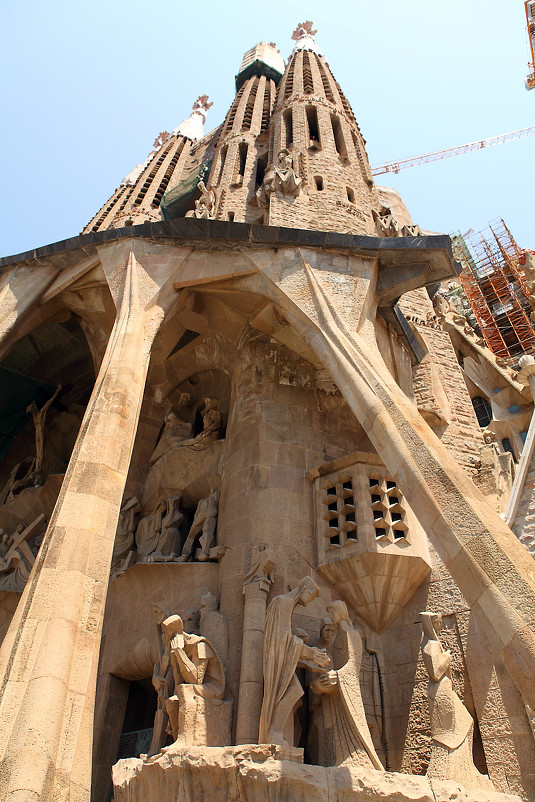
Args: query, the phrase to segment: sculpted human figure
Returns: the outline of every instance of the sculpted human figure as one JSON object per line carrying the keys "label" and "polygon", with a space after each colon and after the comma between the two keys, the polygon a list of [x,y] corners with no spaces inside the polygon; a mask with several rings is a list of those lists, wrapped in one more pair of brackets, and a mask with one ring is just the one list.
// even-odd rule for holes
{"label": "sculpted human figure", "polygon": [[150,459],[150,464],[154,464],[166,453],[179,445],[185,440],[191,437],[192,429],[192,423],[183,420],[180,416],[181,410],[186,409],[191,399],[191,394],[184,392],[180,394],[178,402],[178,414],[171,410],[165,416],[163,432]]}
{"label": "sculpted human figure", "polygon": [[264,208],[268,208],[271,193],[278,190],[281,194],[295,197],[299,194],[302,182],[302,180],[295,172],[293,168],[293,158],[288,150],[285,148],[280,150],[277,156],[277,164],[270,167],[265,174],[263,184],[257,192],[257,197],[259,205]]}
{"label": "sculpted human figure", "polygon": [[324,696],[324,716],[332,725],[331,741],[325,757],[334,762],[323,765],[337,765],[366,766],[381,770],[383,767],[374,747],[365,714],[360,687],[360,673],[362,661],[364,632],[356,629],[351,622],[346,604],[342,601],[336,601],[327,606],[327,611],[333,623],[337,628],[336,636],[330,641],[329,650],[334,668],[322,674],[310,684],[314,693]]}
{"label": "sculpted human figure", "polygon": [[189,447],[195,450],[203,450],[218,439],[222,423],[222,415],[219,406],[218,398],[208,397],[203,398],[203,408],[201,412],[203,423],[203,430],[194,438],[182,441],[179,445]]}
{"label": "sculpted human figure", "polygon": [[36,457],[33,473],[37,482],[41,481],[41,474],[44,451],[44,432],[46,416],[49,408],[58,395],[62,388],[61,384],[58,384],[55,392],[40,410],[33,401],[27,408],[26,412],[32,415],[35,431]]}
{"label": "sculpted human figure", "polygon": [[166,512],[162,520],[161,533],[159,537],[156,551],[149,559],[154,560],[158,557],[163,560],[173,560],[178,554],[180,543],[181,526],[184,520],[184,515],[180,509],[181,496],[177,495],[168,498],[166,502]]}
{"label": "sculpted human figure", "polygon": [[494,789],[487,776],[480,774],[474,764],[472,754],[474,721],[453,688],[451,677],[451,652],[443,649],[438,636],[442,626],[442,615],[432,612],[420,612],[423,634],[423,639],[421,648],[424,665],[429,676],[428,693],[431,733],[431,756],[427,776],[447,780],[453,780],[469,788]]}
{"label": "sculpted human figure", "polygon": [[184,562],[190,559],[196,538],[200,533],[200,540],[201,552],[198,558],[201,562],[209,559],[210,548],[214,543],[217,520],[219,493],[218,489],[214,487],[208,497],[200,500],[197,506],[194,518],[179,561]]}
{"label": "sculpted human figure", "polygon": [[[169,645],[169,650],[174,682],[174,693],[166,700],[166,707],[173,736],[176,741],[187,743],[198,743],[203,731],[193,714],[188,717],[188,711],[202,711],[205,719],[209,718],[216,709],[223,705],[225,686],[225,678],[222,664],[213,646],[206,638],[184,631],[182,618],[178,615],[172,615],[163,621],[162,628]],[[226,734],[220,733],[220,740],[227,740]]]}
{"label": "sculpted human figure", "polygon": [[141,557],[146,557],[153,553],[157,548],[162,526],[162,520],[166,510],[166,505],[165,501],[159,501],[153,511],[141,519],[137,527],[135,537],[135,541],[138,553]]}
{"label": "sculpted human figure", "polygon": [[295,673],[299,663],[309,667],[327,668],[330,661],[328,656],[324,650],[306,645],[302,639],[292,633],[292,616],[296,605],[306,606],[319,595],[319,588],[310,577],[305,577],[288,593],[275,597],[267,609],[265,625],[263,672],[264,678],[264,690],[259,729],[259,743],[269,743],[280,744],[287,743],[284,737],[285,725],[296,704],[304,693]]}
{"label": "sculpted human figure", "polygon": [[130,497],[123,505],[120,512],[113,553],[112,568],[118,564],[132,550],[134,543],[134,536],[136,515],[141,511],[141,507],[137,497]]}
{"label": "sculpted human figure", "polygon": [[162,629],[163,622],[170,616],[168,612],[162,605],[152,604],[152,610],[156,618],[158,637],[158,646],[159,656],[153,671],[152,682],[157,694],[157,710],[155,715],[152,741],[146,757],[150,757],[158,753],[165,745],[167,737],[167,730],[169,719],[166,707],[166,701],[173,694],[174,686],[174,680],[170,657],[170,644]]}
{"label": "sculpted human figure", "polygon": [[194,217],[198,219],[214,219],[215,213],[216,196],[213,190],[207,188],[202,178],[198,183],[197,186],[201,192],[200,198],[195,201],[195,209],[190,212],[186,213],[186,217]]}

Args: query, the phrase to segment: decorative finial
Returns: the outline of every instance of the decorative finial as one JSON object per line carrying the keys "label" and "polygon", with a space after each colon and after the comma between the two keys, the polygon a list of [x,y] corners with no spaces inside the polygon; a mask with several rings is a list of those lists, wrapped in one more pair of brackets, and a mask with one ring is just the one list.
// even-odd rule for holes
{"label": "decorative finial", "polygon": [[302,23],[299,23],[292,35],[291,39],[297,41],[304,36],[308,36],[312,37],[316,35],[317,30],[313,30],[313,22],[308,20]]}
{"label": "decorative finial", "polygon": [[312,21],[308,20],[302,23],[299,23],[292,35],[292,39],[296,41],[293,53],[300,50],[306,50],[314,52],[319,56],[323,56],[323,53],[313,38],[317,31],[313,29],[313,25]]}
{"label": "decorative finial", "polygon": [[161,147],[170,137],[170,133],[166,130],[159,133],[155,139],[153,145],[153,152]]}
{"label": "decorative finial", "polygon": [[189,118],[181,123],[173,132],[174,135],[183,135],[195,141],[203,137],[203,126],[206,121],[208,111],[214,103],[208,101],[208,95],[205,94],[198,97],[192,107],[192,112]]}

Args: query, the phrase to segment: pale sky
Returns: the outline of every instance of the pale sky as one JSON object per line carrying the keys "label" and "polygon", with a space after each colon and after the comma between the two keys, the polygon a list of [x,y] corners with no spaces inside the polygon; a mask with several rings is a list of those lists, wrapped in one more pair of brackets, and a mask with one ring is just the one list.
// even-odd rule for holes
{"label": "pale sky", "polygon": [[[316,39],[354,111],[364,136],[372,165],[450,147],[535,125],[535,92],[523,88],[529,59],[523,0],[449,0],[448,4],[424,0],[387,3],[375,0],[286,2],[198,2],[122,0],[31,0],[17,4],[4,1],[0,34],[2,73],[0,142],[4,159],[0,238],[0,256],[12,255],[78,234],[135,164],[145,160],[159,131],[174,129],[189,113],[196,96],[207,93],[212,101],[205,132],[222,122],[235,94],[234,79],[244,52],[260,41],[274,41],[286,59],[292,50],[291,34],[298,23],[310,18],[318,30]],[[485,228],[490,221],[502,216],[521,247],[535,248],[533,201],[535,135],[524,139],[377,178],[377,182],[397,188],[421,228],[446,233]]]}

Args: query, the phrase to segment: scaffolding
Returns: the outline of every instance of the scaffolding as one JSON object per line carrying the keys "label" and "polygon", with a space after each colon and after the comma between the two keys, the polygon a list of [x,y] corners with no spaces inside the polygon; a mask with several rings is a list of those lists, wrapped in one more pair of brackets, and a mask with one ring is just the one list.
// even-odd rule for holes
{"label": "scaffolding", "polygon": [[524,273],[519,266],[522,253],[503,220],[499,219],[489,225],[488,231],[463,235],[457,234],[452,237],[454,256],[462,265],[460,280],[476,319],[479,329],[487,344],[494,354],[512,363],[523,353],[535,353],[535,331],[530,319],[531,306]]}

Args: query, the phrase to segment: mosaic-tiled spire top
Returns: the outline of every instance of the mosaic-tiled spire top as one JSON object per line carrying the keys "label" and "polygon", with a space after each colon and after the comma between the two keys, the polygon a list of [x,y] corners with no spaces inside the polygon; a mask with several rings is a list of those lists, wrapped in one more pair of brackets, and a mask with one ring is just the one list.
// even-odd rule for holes
{"label": "mosaic-tiled spire top", "polygon": [[313,38],[318,31],[313,29],[313,23],[308,20],[303,23],[299,23],[291,37],[296,43],[293,52],[301,50],[309,50],[321,56],[324,54]]}

